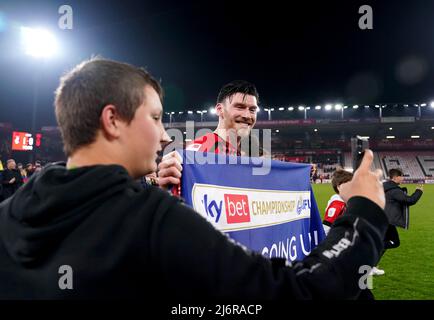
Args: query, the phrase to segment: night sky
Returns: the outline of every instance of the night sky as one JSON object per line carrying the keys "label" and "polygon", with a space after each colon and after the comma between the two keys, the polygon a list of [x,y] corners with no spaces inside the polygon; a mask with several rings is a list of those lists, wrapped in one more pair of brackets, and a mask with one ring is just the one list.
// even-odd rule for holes
{"label": "night sky", "polygon": [[[255,83],[259,92],[262,106],[313,105],[338,102],[346,104],[419,103],[434,100],[434,1],[303,1],[301,5],[291,1],[262,1],[258,3],[251,1],[200,1],[196,2],[178,1],[10,1],[0,0],[0,122],[11,122],[17,129],[28,130],[31,125],[32,103],[34,95],[34,76],[37,80],[38,102],[37,127],[55,125],[53,106],[53,94],[61,74],[84,59],[97,55],[146,67],[155,77],[160,79],[166,91],[165,111],[207,108],[214,104],[218,91],[223,84],[235,79],[244,79]],[[21,48],[18,29],[22,26],[43,26],[54,32],[61,45],[61,54],[45,62],[24,55]],[[73,9],[73,30],[60,30],[57,25],[60,16],[57,11],[61,4],[69,4]],[[373,30],[360,30],[358,24],[360,16],[359,7],[365,4],[371,5],[373,10]]]}

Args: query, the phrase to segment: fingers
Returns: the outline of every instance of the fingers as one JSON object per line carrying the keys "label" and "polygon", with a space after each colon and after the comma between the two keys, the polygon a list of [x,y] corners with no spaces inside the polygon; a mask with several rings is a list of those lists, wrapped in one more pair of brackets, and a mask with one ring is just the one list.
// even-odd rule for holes
{"label": "fingers", "polygon": [[161,178],[168,177],[181,178],[182,174],[178,168],[171,166],[173,167],[163,168],[165,169],[160,169],[158,173],[158,177]]}
{"label": "fingers", "polygon": [[359,167],[359,170],[366,171],[370,171],[371,166],[373,161],[373,153],[370,149],[366,149],[364,155],[364,156]]}
{"label": "fingers", "polygon": [[182,170],[182,166],[178,158],[174,157],[168,157],[170,158],[163,159],[159,165],[160,166],[158,166],[160,170],[172,167],[175,167],[180,173]]}
{"label": "fingers", "polygon": [[159,186],[162,188],[167,189],[169,185],[179,185],[180,183],[180,179],[172,177],[168,177],[162,178],[160,177],[158,181]]}
{"label": "fingers", "polygon": [[178,152],[174,151],[171,152],[163,156],[162,161],[165,161],[166,159],[175,158],[179,161],[178,162],[182,164],[182,159]]}

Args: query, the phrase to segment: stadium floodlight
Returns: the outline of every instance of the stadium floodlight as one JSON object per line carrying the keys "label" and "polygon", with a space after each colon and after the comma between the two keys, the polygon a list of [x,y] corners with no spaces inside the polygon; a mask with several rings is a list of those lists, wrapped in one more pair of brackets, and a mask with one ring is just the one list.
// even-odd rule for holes
{"label": "stadium floodlight", "polygon": [[375,108],[380,108],[380,106],[379,105],[375,105]]}
{"label": "stadium floodlight", "polygon": [[209,111],[205,110],[202,110],[202,113],[207,113]]}
{"label": "stadium floodlight", "polygon": [[410,106],[407,104],[402,105],[405,107],[406,107]]}
{"label": "stadium floodlight", "polygon": [[386,136],[387,139],[395,139],[395,136]]}
{"label": "stadium floodlight", "polygon": [[434,130],[434,127],[431,127],[432,130]]}
{"label": "stadium floodlight", "polygon": [[329,104],[328,103],[325,107],[325,111],[326,110],[328,111],[332,109],[332,106]]}
{"label": "stadium floodlight", "polygon": [[189,109],[188,114],[193,114],[193,111],[190,111]]}
{"label": "stadium floodlight", "polygon": [[179,111],[178,114],[180,115],[184,113],[183,111]]}
{"label": "stadium floodlight", "polygon": [[256,113],[257,112],[258,114],[261,110],[260,107],[257,107]]}
{"label": "stadium floodlight", "polygon": [[357,105],[353,105],[353,109],[358,109],[360,107]]}
{"label": "stadium floodlight", "polygon": [[315,127],[314,132],[318,132],[318,128],[317,130]]}
{"label": "stadium floodlight", "polygon": [[344,109],[348,109],[348,106],[345,105],[343,108]]}
{"label": "stadium floodlight", "polygon": [[391,127],[389,127],[389,130],[392,131],[394,129]]}
{"label": "stadium floodlight", "polygon": [[434,109],[434,101],[433,102],[432,101],[430,105],[432,109],[433,107]]}
{"label": "stadium floodlight", "polygon": [[21,39],[24,50],[25,53],[31,56],[39,58],[48,58],[53,56],[58,53],[58,44],[56,39],[54,35],[47,30],[39,28],[35,28],[21,27]]}
{"label": "stadium floodlight", "polygon": [[364,139],[368,139],[371,137],[367,136],[360,136],[360,138]]}
{"label": "stadium floodlight", "polygon": [[419,107],[419,104],[414,104],[415,107]]}
{"label": "stadium floodlight", "polygon": [[176,113],[174,112],[165,112],[165,114],[169,115],[169,122],[171,125],[172,121],[172,116]]}
{"label": "stadium floodlight", "polygon": [[278,129],[274,132],[279,133],[280,131]]}
{"label": "stadium floodlight", "polygon": [[365,105],[364,108],[369,108],[370,106],[369,105]]}
{"label": "stadium floodlight", "polygon": [[285,109],[282,107],[281,107],[277,110],[282,111]]}
{"label": "stadium floodlight", "polygon": [[418,135],[412,135],[411,138],[414,139],[418,139],[421,137]]}
{"label": "stadium floodlight", "polygon": [[421,106],[422,107],[426,107],[428,105],[426,103],[422,103]]}
{"label": "stadium floodlight", "polygon": [[301,111],[305,109],[305,107],[303,106],[299,106],[298,109],[299,110]]}
{"label": "stadium floodlight", "polygon": [[340,104],[336,104],[335,106],[335,110],[341,110],[342,109],[342,105]]}
{"label": "stadium floodlight", "polygon": [[294,107],[288,107],[288,111],[293,111],[294,109]]}
{"label": "stadium floodlight", "polygon": [[271,108],[270,111],[274,111],[274,108]]}
{"label": "stadium floodlight", "polygon": [[318,104],[315,108],[315,110],[321,110],[322,107],[319,105]]}
{"label": "stadium floodlight", "polygon": [[216,114],[216,112],[215,108],[210,108],[209,110],[211,114]]}

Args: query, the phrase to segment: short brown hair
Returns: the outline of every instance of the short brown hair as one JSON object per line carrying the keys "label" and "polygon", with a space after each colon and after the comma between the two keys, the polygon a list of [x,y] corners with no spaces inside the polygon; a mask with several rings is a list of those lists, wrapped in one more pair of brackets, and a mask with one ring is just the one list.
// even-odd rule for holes
{"label": "short brown hair", "polygon": [[338,186],[344,183],[351,181],[353,176],[353,173],[340,169],[341,170],[337,170],[333,173],[332,180],[332,185],[334,190],[338,195],[339,193]]}
{"label": "short brown hair", "polygon": [[145,70],[126,63],[118,62],[97,57],[81,63],[61,78],[60,84],[55,93],[55,111],[64,144],[64,150],[67,156],[71,155],[77,148],[94,142],[96,134],[100,127],[100,118],[102,110],[106,105],[113,104],[118,112],[122,120],[130,123],[134,117],[136,110],[145,101],[144,88],[149,85],[154,89],[162,101],[163,93],[161,85]]}

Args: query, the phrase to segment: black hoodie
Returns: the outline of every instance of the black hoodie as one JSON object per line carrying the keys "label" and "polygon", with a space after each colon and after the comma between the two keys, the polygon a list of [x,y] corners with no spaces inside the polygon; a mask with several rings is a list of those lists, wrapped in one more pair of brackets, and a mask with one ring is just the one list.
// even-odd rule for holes
{"label": "black hoodie", "polygon": [[[387,220],[382,210],[374,203],[364,198],[356,197],[349,201],[347,214],[336,221],[326,240],[304,260],[289,268],[279,259],[270,260],[236,245],[198,214],[167,193],[155,187],[143,188],[130,177],[124,168],[115,165],[86,167],[68,170],[63,166],[53,164],[34,176],[14,196],[0,204],[0,299],[39,299],[144,298],[152,294],[154,298],[203,299],[220,297],[264,300],[282,298],[310,299],[315,298],[357,298],[359,294],[360,265],[376,265],[382,249]],[[72,271],[72,287],[64,289],[64,265]]]}
{"label": "black hoodie", "polygon": [[409,206],[414,205],[419,200],[423,193],[423,190],[417,189],[411,196],[407,195],[407,189],[399,187],[399,185],[392,180],[388,180],[383,183],[384,188],[385,192],[386,200],[385,212],[390,224],[396,226],[407,229],[409,228]]}

